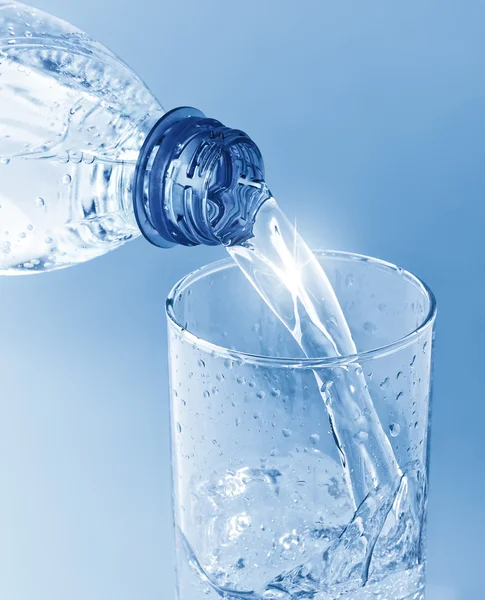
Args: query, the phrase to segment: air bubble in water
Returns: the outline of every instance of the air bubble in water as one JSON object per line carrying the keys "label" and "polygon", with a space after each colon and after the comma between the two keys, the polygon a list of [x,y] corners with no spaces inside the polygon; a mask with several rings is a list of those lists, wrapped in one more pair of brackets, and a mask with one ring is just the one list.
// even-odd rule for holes
{"label": "air bubble in water", "polygon": [[397,423],[391,423],[389,426],[390,435],[393,437],[397,437],[399,434],[401,430],[401,428],[399,424]]}
{"label": "air bubble in water", "polygon": [[79,151],[71,151],[69,154],[70,161],[75,164],[77,164],[81,163],[83,157],[83,153]]}
{"label": "air bubble in water", "polygon": [[72,178],[69,174],[65,174],[62,178],[62,183],[65,184],[70,184],[72,180]]}
{"label": "air bubble in water", "polygon": [[361,444],[366,442],[368,439],[368,433],[364,431],[361,431],[354,435],[354,439],[355,439],[357,443]]}
{"label": "air bubble in water", "polygon": [[63,152],[59,154],[56,157],[59,162],[65,164],[69,162],[69,156],[67,152]]}

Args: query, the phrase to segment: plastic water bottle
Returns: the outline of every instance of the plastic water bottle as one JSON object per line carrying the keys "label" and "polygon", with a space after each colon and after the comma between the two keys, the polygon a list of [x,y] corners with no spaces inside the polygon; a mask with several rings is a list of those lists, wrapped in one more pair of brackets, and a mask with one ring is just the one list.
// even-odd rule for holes
{"label": "plastic water bottle", "polygon": [[259,150],[247,135],[206,117],[194,108],[179,108],[166,113],[138,76],[106,48],[66,22],[21,3],[0,0],[0,274],[18,274],[52,270],[80,263],[105,253],[142,234],[156,246],[234,243],[249,237],[254,213],[268,195],[264,182],[263,162]]}

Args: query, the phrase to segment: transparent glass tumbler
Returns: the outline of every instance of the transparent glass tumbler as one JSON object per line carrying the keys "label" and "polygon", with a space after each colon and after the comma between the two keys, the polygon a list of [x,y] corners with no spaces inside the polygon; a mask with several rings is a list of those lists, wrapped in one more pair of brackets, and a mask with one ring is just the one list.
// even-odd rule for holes
{"label": "transparent glass tumbler", "polygon": [[[177,596],[178,600],[227,599],[403,600],[424,598],[426,505],[427,501],[429,416],[433,331],[436,312],[435,298],[425,284],[409,273],[383,261],[345,253],[330,252],[317,254],[334,288],[358,348],[358,355],[307,360],[294,340],[230,259],[209,265],[179,281],[166,301],[169,329],[174,516],[176,531]],[[373,410],[365,417],[391,447],[397,466],[357,505],[350,489],[354,470],[339,446],[335,431],[349,425],[332,401],[332,383],[344,381],[349,370],[356,370],[372,400]],[[379,456],[368,456],[365,431],[354,438],[368,464],[379,463]]]}

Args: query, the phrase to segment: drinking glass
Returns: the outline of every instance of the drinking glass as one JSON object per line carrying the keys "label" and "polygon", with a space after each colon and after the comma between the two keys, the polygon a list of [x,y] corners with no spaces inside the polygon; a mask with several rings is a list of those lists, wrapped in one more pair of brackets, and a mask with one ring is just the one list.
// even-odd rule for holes
{"label": "drinking glass", "polygon": [[[307,359],[293,338],[230,259],[217,262],[186,276],[173,289],[167,301],[170,361],[172,463],[178,600],[235,599],[395,600],[424,599],[425,554],[431,367],[436,304],[430,289],[411,273],[381,260],[342,252],[321,252],[316,254],[329,278],[351,330],[358,351],[357,355]],[[396,468],[374,486],[359,504],[351,492],[354,469],[338,442],[338,431],[346,427],[355,428],[338,409],[338,398],[332,398],[332,384],[340,380],[340,390],[351,370],[355,370],[372,401],[366,420],[384,439],[395,459]],[[380,461],[366,446],[366,431],[356,437],[360,455],[370,466]]]}

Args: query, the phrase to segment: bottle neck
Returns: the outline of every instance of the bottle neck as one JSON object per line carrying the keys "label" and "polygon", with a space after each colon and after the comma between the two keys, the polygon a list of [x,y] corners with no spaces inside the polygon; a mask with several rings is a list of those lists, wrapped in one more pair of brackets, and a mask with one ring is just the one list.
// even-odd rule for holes
{"label": "bottle neck", "polygon": [[137,222],[143,235],[154,245],[168,247],[177,244],[191,246],[200,244],[211,245],[232,245],[244,242],[251,237],[254,220],[258,210],[264,201],[270,197],[270,193],[264,181],[264,166],[260,150],[249,137],[241,131],[225,127],[218,121],[206,118],[199,110],[188,108],[178,108],[163,116],[150,131],[143,145],[136,167],[133,191],[133,200]]}

